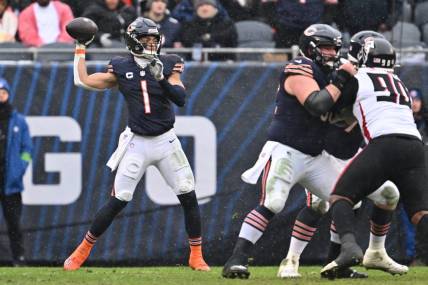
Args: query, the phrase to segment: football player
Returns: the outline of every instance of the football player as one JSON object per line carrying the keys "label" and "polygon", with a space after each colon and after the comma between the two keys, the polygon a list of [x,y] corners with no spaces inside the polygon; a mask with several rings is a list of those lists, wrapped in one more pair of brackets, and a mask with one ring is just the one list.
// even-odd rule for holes
{"label": "football player", "polygon": [[349,164],[337,182],[330,198],[332,216],[342,244],[340,255],[321,270],[325,273],[334,272],[343,267],[347,267],[360,263],[363,257],[362,251],[356,242],[354,230],[355,217],[351,207],[377,187],[387,180],[394,182],[399,189],[404,207],[412,222],[417,227],[417,234],[423,237],[428,237],[428,197],[424,149],[422,141],[413,119],[411,107],[411,100],[404,84],[394,72],[396,56],[394,49],[387,40],[379,38],[367,38],[358,56],[361,66],[353,82],[355,94],[351,101],[352,109],[367,143],[366,147]]}
{"label": "football player", "polygon": [[[305,248],[312,238],[317,228],[319,220],[329,210],[329,204],[307,191],[307,206],[299,212],[294,225],[288,253],[281,263],[278,273],[279,278],[297,278],[301,277],[298,271],[300,257]],[[338,163],[344,168],[349,160],[356,154],[363,140],[361,132],[355,119],[349,109],[342,110],[341,106],[345,100],[341,97],[328,117],[332,124],[326,134],[325,143],[325,150],[336,158]],[[393,208],[383,209],[375,205],[371,218],[370,238],[369,247],[365,253],[363,265],[369,269],[381,269],[392,274],[403,274],[408,271],[408,267],[397,263],[388,256],[385,249],[385,239],[391,223]],[[383,38],[385,36],[373,31],[361,31],[351,37],[348,59],[358,66],[357,58],[366,38],[372,37]],[[333,222],[330,228],[331,240],[327,259],[327,263],[333,261],[338,255],[340,251],[340,240]],[[335,278],[363,278],[368,276],[355,271],[350,268],[344,268],[337,271]],[[398,191],[393,183],[389,181],[384,184],[383,194],[394,193]],[[398,197],[394,202],[391,198],[391,203],[395,205],[398,201]],[[354,209],[359,207],[359,202]],[[333,277],[327,275],[321,277]]]}
{"label": "football player", "polygon": [[[297,182],[322,199],[327,200],[337,178],[343,168],[337,163],[337,159],[325,151],[325,135],[331,126],[328,122],[323,121],[319,118],[329,111],[339,98],[347,82],[352,79],[356,71],[354,66],[350,63],[343,64],[330,82],[329,76],[338,58],[338,52],[341,47],[341,33],[329,25],[321,24],[315,24],[307,28],[302,35],[299,44],[302,56],[296,58],[287,64],[280,78],[280,82],[276,98],[276,105],[272,122],[268,131],[268,140],[264,146],[255,165],[241,176],[246,183],[255,184],[263,171],[261,203],[245,217],[240,232],[239,237],[232,254],[224,266],[222,275],[227,278],[248,278],[250,274],[248,270],[248,257],[253,246],[260,238],[274,215],[282,211],[290,190]],[[383,189],[378,189],[371,198],[380,203],[386,202],[382,195]],[[396,200],[398,195],[393,195]]]}
{"label": "football player", "polygon": [[184,106],[186,94],[180,75],[183,71],[184,63],[178,55],[159,55],[161,46],[161,36],[156,25],[152,20],[140,17],[130,24],[125,35],[126,44],[130,52],[127,56],[113,58],[110,62],[107,72],[88,75],[85,63],[85,47],[90,43],[77,43],[75,52],[74,71],[75,84],[88,89],[99,91],[117,86],[126,100],[129,116],[127,129],[122,134],[119,140],[119,147],[113,155],[108,164],[113,170],[117,168],[112,195],[105,205],[96,213],[94,221],[85,236],[82,242],[64,263],[64,270],[78,270],[89,255],[92,248],[98,239],[108,228],[117,214],[131,201],[136,187],[148,166],[152,165],[157,168],[177,196],[183,209],[185,218],[185,227],[189,237],[190,251],[189,265],[192,269],[204,271],[211,270],[202,257],[201,218],[195,191],[195,185],[193,173],[179,141],[174,131],[175,116],[172,103],[180,107]]}

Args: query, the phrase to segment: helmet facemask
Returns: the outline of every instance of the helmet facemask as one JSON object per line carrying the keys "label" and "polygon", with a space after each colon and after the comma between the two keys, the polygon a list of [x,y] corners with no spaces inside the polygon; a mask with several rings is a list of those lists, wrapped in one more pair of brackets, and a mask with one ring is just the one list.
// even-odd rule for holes
{"label": "helmet facemask", "polygon": [[[152,59],[154,57],[160,54],[162,38],[155,23],[148,19],[142,18],[138,18],[134,22],[130,24],[125,35],[125,41],[126,41],[128,50],[136,57]],[[150,43],[150,38],[153,37],[156,41],[154,45]]]}

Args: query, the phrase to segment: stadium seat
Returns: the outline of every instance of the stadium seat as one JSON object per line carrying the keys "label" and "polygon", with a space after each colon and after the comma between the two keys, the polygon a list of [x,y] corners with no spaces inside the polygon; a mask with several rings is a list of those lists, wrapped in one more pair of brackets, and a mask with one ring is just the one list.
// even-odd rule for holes
{"label": "stadium seat", "polygon": [[[53,43],[44,45],[39,48],[40,53],[39,51],[35,60],[40,61],[72,61],[74,58],[74,44],[62,43],[57,42],[59,43]],[[45,49],[57,49],[59,50],[64,49],[63,51],[55,52],[46,52],[42,51]]]}
{"label": "stadium seat", "polygon": [[414,12],[414,16],[415,24],[420,27],[422,27],[424,24],[428,23],[428,2],[421,2],[416,5]]}
{"label": "stadium seat", "polygon": [[[262,22],[256,21],[242,21],[235,23],[237,31],[238,37],[238,47],[247,48],[275,48],[275,43],[273,40],[273,32],[272,28],[268,25]],[[259,54],[239,54],[238,57],[239,60],[261,60],[263,55]]]}
{"label": "stadium seat", "polygon": [[427,47],[428,45],[428,23],[425,24],[421,27],[422,31],[422,37],[424,42]]}
{"label": "stadium seat", "polygon": [[408,47],[424,45],[421,41],[421,33],[418,27],[411,23],[403,22],[399,21],[393,28],[391,32],[384,33],[385,36],[394,46],[399,47],[399,46],[404,47]]}
{"label": "stadium seat", "polygon": [[28,48],[22,44],[18,42],[3,42],[5,43],[0,43],[0,49],[8,52],[1,52],[0,55],[0,60],[6,61],[6,60],[10,61],[10,60],[14,61],[23,60],[30,60],[34,59],[32,53],[28,52],[29,53],[15,52],[10,52],[11,49],[15,50],[18,49],[24,49]]}
{"label": "stadium seat", "polygon": [[412,22],[412,8],[411,4],[407,1],[403,1],[402,12],[401,20],[404,22]]}

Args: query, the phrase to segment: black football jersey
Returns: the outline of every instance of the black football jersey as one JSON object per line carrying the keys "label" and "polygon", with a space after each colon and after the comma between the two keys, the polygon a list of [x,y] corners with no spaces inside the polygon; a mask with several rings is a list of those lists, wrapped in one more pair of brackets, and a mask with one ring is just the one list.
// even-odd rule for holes
{"label": "black football jersey", "polygon": [[[112,67],[112,72],[116,75],[119,89],[126,101],[128,109],[128,125],[133,132],[139,135],[148,136],[156,136],[164,133],[174,127],[175,115],[171,102],[164,93],[162,88],[149,71],[149,67],[142,69],[135,61],[133,55],[130,54],[122,57],[114,57],[109,63]],[[159,58],[162,62],[164,66],[163,74],[167,80],[173,71],[182,73],[184,69],[184,62],[182,58],[177,55],[171,54],[167,55],[160,55]]]}

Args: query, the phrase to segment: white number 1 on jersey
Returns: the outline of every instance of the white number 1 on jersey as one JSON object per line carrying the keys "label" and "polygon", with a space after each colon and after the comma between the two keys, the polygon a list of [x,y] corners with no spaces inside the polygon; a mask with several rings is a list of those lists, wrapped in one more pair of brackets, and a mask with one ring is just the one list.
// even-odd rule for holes
{"label": "white number 1 on jersey", "polygon": [[145,80],[141,80],[142,95],[143,97],[144,109],[146,114],[150,114],[151,112],[150,104],[150,100],[148,91],[147,86],[147,81]]}

